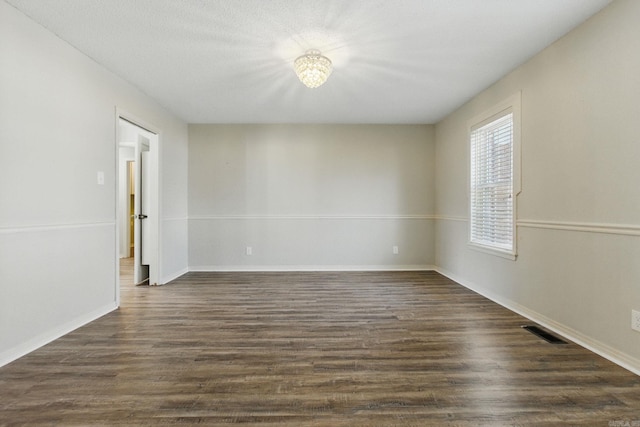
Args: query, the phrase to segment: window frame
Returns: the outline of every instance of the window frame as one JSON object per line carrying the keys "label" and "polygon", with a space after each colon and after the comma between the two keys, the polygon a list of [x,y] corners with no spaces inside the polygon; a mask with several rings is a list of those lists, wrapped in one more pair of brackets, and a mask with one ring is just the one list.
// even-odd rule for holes
{"label": "window frame", "polygon": [[[468,167],[467,192],[469,220],[468,225],[468,246],[472,249],[509,259],[517,260],[517,197],[521,191],[521,92],[513,95],[473,118],[468,122],[467,133],[468,155]],[[472,185],[471,181],[472,175],[472,136],[474,131],[512,113],[512,194],[511,198],[512,208],[511,228],[512,232],[512,242],[510,250],[472,240],[472,226],[474,219],[474,214],[472,210]]]}

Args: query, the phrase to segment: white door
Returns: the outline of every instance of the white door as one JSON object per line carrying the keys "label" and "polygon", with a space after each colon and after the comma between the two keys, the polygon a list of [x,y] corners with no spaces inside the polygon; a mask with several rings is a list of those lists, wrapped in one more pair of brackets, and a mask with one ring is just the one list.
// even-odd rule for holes
{"label": "white door", "polygon": [[150,240],[150,236],[152,232],[150,225],[149,214],[151,191],[151,170],[149,154],[150,144],[149,139],[142,135],[138,135],[138,139],[135,149],[135,174],[136,172],[135,185],[134,228],[134,284],[148,283],[149,277],[150,253],[152,249]]}
{"label": "white door", "polygon": [[149,217],[151,214],[151,164],[150,151],[141,151],[141,189],[140,200],[141,204],[140,209],[140,218],[141,240],[140,248],[141,250],[141,264],[145,266],[150,266],[152,257],[151,254],[151,237],[152,231]]}

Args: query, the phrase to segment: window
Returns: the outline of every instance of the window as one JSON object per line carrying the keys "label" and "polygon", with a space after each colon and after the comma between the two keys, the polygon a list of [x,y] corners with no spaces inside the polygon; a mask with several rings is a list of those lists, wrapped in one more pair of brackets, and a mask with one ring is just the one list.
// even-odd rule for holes
{"label": "window", "polygon": [[474,120],[470,128],[470,211],[469,236],[471,245],[501,255],[514,259],[516,255],[515,238],[515,197],[519,189],[518,173],[519,169],[519,138],[516,138],[519,128],[519,96],[487,113],[481,121]]}

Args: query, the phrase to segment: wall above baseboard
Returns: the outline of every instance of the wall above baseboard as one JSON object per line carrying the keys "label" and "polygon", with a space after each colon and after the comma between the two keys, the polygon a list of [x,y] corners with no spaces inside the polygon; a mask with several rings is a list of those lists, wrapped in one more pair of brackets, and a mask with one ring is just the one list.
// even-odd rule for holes
{"label": "wall above baseboard", "polygon": [[172,281],[189,272],[190,270],[187,268],[180,270],[169,275],[162,277],[161,282],[160,284],[163,285],[168,283]]}

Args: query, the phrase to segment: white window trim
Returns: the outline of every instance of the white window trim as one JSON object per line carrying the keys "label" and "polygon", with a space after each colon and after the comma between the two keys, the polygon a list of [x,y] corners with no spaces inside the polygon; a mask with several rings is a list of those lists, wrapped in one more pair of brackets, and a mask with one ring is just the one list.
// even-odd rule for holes
{"label": "white window trim", "polygon": [[[521,192],[521,92],[518,92],[513,95],[473,118],[469,121],[467,126],[468,162],[467,195],[469,219],[468,224],[468,246],[472,249],[512,260],[516,260],[517,256],[517,197]],[[472,222],[471,201],[471,185],[470,181],[471,165],[471,134],[473,129],[488,123],[500,116],[509,112],[513,113],[513,211],[512,227],[513,233],[513,245],[512,250],[502,250],[498,248],[487,246],[471,241],[471,226]]]}

